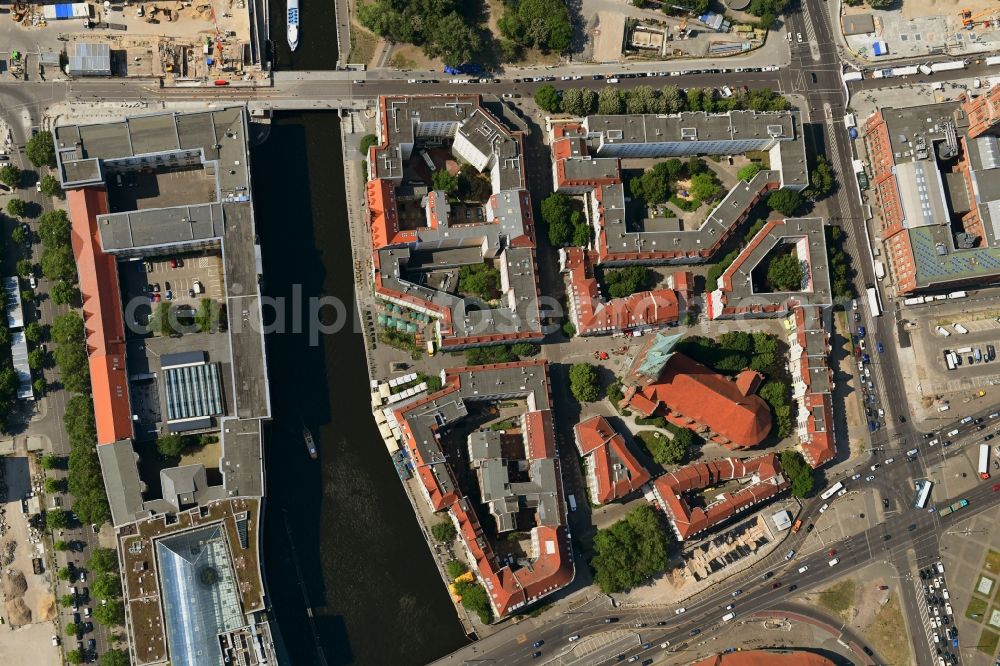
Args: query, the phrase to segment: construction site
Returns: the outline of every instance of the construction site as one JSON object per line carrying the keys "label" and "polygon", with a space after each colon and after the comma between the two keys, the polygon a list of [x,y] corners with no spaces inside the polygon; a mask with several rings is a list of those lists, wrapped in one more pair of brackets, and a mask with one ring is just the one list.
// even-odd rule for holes
{"label": "construction site", "polygon": [[856,54],[875,62],[897,59],[927,56],[962,56],[994,51],[1000,48],[1000,4],[986,0],[909,0],[900,7],[889,10],[874,10],[864,6],[853,7],[843,6],[842,27],[847,43]]}
{"label": "construction site", "polygon": [[36,48],[26,47],[27,55],[12,50],[6,71],[15,78],[23,75],[24,68],[33,71],[32,55],[36,57],[46,76],[51,77],[55,68],[72,77],[101,76],[162,78],[166,84],[188,80],[235,80],[251,77],[260,70],[260,49],[255,46],[258,39],[252,27],[252,11],[245,0],[213,0],[212,2],[72,3],[53,5],[15,4],[6,9],[13,26],[0,19],[0,33],[18,42],[11,28],[27,37]]}

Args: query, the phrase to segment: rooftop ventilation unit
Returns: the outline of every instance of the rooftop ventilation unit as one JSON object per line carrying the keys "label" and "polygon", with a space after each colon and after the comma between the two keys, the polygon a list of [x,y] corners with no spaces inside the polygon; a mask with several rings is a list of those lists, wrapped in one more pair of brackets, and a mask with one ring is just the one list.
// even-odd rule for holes
{"label": "rooftop ventilation unit", "polygon": [[770,137],[775,138],[782,137],[784,134],[784,129],[782,125],[767,125],[767,132]]}
{"label": "rooftop ventilation unit", "polygon": [[691,141],[697,140],[697,128],[681,128],[681,136],[682,140],[686,140]]}

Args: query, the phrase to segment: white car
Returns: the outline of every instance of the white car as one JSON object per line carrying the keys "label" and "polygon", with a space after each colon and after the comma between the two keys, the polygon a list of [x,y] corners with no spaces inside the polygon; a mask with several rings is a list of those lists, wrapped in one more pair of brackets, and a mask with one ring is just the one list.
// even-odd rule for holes
{"label": "white car", "polygon": [[562,76],[561,79],[563,81],[567,81],[572,79],[572,77],[570,76]]}
{"label": "white car", "polygon": [[785,557],[786,561],[787,561],[791,560],[794,556],[795,555],[795,551],[796,550],[792,549],[787,552]]}
{"label": "white car", "polygon": [[802,43],[803,40],[802,37],[801,33],[797,33],[796,35],[797,41],[798,43]]}
{"label": "white car", "polygon": [[880,466],[880,464],[879,463],[875,463],[870,466],[870,470],[872,471],[876,471]]}
{"label": "white car", "polygon": [[575,634],[575,635],[569,637],[569,642],[574,642],[580,639],[580,635],[579,634]]}
{"label": "white car", "polygon": [[839,558],[834,558],[829,561],[828,565],[831,567],[837,565],[839,562]]}
{"label": "white car", "polygon": [[828,503],[824,503],[820,508],[819,511],[821,514],[825,512],[828,509],[829,505]]}
{"label": "white car", "polygon": [[803,574],[801,573],[805,573],[808,569],[809,568],[808,565],[804,565],[798,569],[798,573]]}
{"label": "white car", "polygon": [[855,473],[851,478],[851,480],[857,480],[861,478],[861,474],[859,473]]}
{"label": "white car", "polygon": [[865,480],[869,482],[874,480],[875,479],[875,475],[870,475],[866,477],[865,476]]}
{"label": "white car", "polygon": [[866,378],[870,378],[871,377],[871,373],[870,368],[866,367],[864,369],[864,374]]}
{"label": "white car", "polygon": [[792,33],[788,33],[787,38],[788,36],[788,41],[791,43],[793,41],[793,37]]}
{"label": "white car", "polygon": [[878,411],[878,413],[880,417],[884,417],[885,415],[884,409],[883,408],[879,408]]}
{"label": "white car", "polygon": [[54,635],[51,638],[52,644],[53,646],[57,646],[60,644],[60,640],[58,636]]}
{"label": "white car", "polygon": [[894,462],[894,457],[890,457],[884,461],[884,464],[890,464]]}
{"label": "white car", "polygon": [[841,497],[845,495],[848,492],[846,488],[844,488],[837,492],[837,497]]}
{"label": "white car", "polygon": [[684,613],[686,612],[686,608],[682,607],[679,608],[675,610],[675,615],[679,615]]}

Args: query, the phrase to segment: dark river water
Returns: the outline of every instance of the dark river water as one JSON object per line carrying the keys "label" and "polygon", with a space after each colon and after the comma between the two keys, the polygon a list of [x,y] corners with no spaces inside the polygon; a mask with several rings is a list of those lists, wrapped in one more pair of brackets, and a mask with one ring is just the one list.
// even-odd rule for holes
{"label": "dark river water", "polygon": [[[457,648],[466,640],[371,414],[363,339],[356,331],[351,258],[346,211],[338,117],[331,112],[278,113],[267,141],[252,151],[254,190],[263,256],[266,295],[286,300],[285,332],[268,334],[267,345],[273,416],[266,453],[265,575],[284,646],[294,666],[320,663],[320,649],[327,664],[422,665]],[[279,68],[333,69],[337,58],[332,3],[302,0],[303,42],[291,60],[285,44],[284,3],[271,7]],[[308,298],[332,295],[345,305],[352,324],[310,343]],[[303,422],[312,430],[321,452],[318,462],[309,459],[301,432]],[[303,316],[295,317],[291,301],[301,292]],[[295,319],[302,321],[301,333],[292,332]]]}

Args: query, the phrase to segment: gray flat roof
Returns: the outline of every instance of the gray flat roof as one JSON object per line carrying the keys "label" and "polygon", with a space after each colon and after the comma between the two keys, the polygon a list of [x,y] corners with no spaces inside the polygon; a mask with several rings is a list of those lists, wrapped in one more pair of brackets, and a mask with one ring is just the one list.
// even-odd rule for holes
{"label": "gray flat roof", "polygon": [[187,244],[219,238],[223,235],[223,206],[217,203],[133,211],[98,216],[98,225],[102,248],[107,252],[148,247],[161,247],[176,244]]}
{"label": "gray flat roof", "polygon": [[127,524],[149,515],[149,511],[144,507],[142,495],[144,485],[139,477],[137,465],[138,457],[130,440],[120,440],[113,443],[98,446],[97,451],[103,474],[107,494],[112,515],[112,521],[115,526]]}

